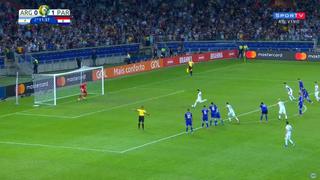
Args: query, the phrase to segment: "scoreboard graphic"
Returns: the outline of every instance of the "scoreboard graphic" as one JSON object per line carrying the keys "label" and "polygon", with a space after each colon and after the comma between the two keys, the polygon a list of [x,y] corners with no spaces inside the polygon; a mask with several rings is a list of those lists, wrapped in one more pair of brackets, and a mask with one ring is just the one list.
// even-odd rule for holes
{"label": "scoreboard graphic", "polygon": [[45,5],[41,5],[38,9],[20,9],[19,11],[18,24],[22,25],[35,24],[40,24],[45,23],[49,24],[62,25],[70,25],[71,23],[71,13],[69,9],[50,9],[49,6]]}

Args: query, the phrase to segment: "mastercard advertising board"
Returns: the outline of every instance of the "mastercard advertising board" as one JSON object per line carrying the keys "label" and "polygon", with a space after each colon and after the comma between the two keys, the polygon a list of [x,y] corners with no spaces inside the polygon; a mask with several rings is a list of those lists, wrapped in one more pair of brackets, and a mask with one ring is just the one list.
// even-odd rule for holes
{"label": "mastercard advertising board", "polygon": [[268,51],[254,50],[250,50],[245,53],[246,58],[253,60],[255,59],[270,60],[279,60],[298,61],[320,61],[320,53],[312,52],[302,52],[282,51]]}

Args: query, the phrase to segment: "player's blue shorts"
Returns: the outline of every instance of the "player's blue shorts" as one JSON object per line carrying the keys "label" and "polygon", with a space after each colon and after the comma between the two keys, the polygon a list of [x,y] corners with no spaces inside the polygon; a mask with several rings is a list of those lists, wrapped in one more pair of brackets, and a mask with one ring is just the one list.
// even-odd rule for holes
{"label": "player's blue shorts", "polygon": [[192,120],[186,120],[186,126],[192,126]]}
{"label": "player's blue shorts", "polygon": [[303,107],[303,105],[301,104],[299,104],[299,109],[302,109]]}
{"label": "player's blue shorts", "polygon": [[268,114],[268,111],[262,111],[262,114]]}
{"label": "player's blue shorts", "polygon": [[221,118],[220,113],[215,113],[214,116],[214,118],[216,118],[220,119]]}
{"label": "player's blue shorts", "polygon": [[207,117],[203,117],[202,120],[204,121],[208,121],[208,117],[206,116]]}
{"label": "player's blue shorts", "polygon": [[215,113],[211,113],[211,118],[215,118]]}

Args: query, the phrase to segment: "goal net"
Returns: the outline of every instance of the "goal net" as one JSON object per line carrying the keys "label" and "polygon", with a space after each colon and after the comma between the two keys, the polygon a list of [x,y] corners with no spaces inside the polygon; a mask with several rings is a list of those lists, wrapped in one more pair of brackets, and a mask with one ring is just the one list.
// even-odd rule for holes
{"label": "goal net", "polygon": [[100,67],[83,67],[77,70],[72,71],[68,72],[53,74],[34,74],[33,80],[34,96],[34,103],[37,105],[43,104],[48,105],[57,105],[57,100],[61,99],[80,95],[80,86],[83,82],[87,84],[87,89],[88,95],[96,94],[97,95],[104,95],[104,71],[102,66]]}

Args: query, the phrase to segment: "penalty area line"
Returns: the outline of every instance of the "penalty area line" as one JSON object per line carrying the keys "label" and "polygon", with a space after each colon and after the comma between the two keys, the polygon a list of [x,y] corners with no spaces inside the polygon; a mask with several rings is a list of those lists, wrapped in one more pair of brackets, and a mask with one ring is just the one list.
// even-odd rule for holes
{"label": "penalty area line", "polygon": [[53,149],[68,149],[73,150],[86,151],[101,152],[118,153],[122,153],[119,151],[111,150],[101,149],[93,148],[77,147],[69,146],[51,145],[47,144],[29,143],[16,142],[10,141],[0,141],[0,144],[13,145],[24,146],[41,147]]}
{"label": "penalty area line", "polygon": [[[260,121],[249,121],[251,122],[248,121],[246,122],[241,122],[241,124],[259,124],[262,122]],[[302,113],[304,114],[308,109],[307,110],[307,106],[303,105],[304,109]],[[289,117],[295,117],[300,115],[301,114],[297,113],[291,116]],[[268,122],[271,120],[277,120],[277,118],[271,118],[273,119],[269,119]]]}
{"label": "penalty area line", "polygon": [[108,111],[121,108],[126,107],[128,106],[137,104],[150,101],[159,99],[178,94],[185,92],[185,90],[181,90],[177,91],[163,95],[149,98],[142,100],[133,102],[120,105],[109,108],[96,111],[94,111],[86,113],[80,114],[81,115],[70,117],[73,118],[78,118],[91,115],[94,114]]}
{"label": "penalty area line", "polygon": [[[129,148],[120,152],[121,153],[123,154],[124,153],[132,151],[138,149],[142,148],[146,146],[154,144],[160,142],[170,139],[180,136],[184,134],[186,134],[185,130],[184,132],[182,132],[169,136],[155,140],[141,145]],[[238,117],[244,116],[258,111],[260,110],[254,110],[252,111],[248,111],[250,112],[243,113],[237,116]],[[198,127],[194,129],[192,130],[194,131],[198,131],[196,130],[202,129],[201,125],[200,127]],[[224,121],[226,121],[225,118]]]}
{"label": "penalty area line", "polygon": [[[138,88],[142,87],[141,88],[156,84],[160,84],[165,82],[172,81],[189,77],[190,76],[181,76],[174,78],[170,79],[160,80],[155,82],[149,83],[144,84],[128,88],[118,90],[107,92],[105,93],[108,94],[113,94],[120,93],[120,92],[134,89]],[[203,71],[196,74],[201,74],[211,72],[218,71],[235,67],[236,66],[242,64],[232,64],[232,65],[215,68],[210,70],[204,71]],[[3,118],[10,116],[16,115],[18,113],[30,112],[35,110],[38,108],[30,108],[30,109],[14,112],[0,115],[0,119]],[[73,101],[67,101],[59,104],[66,104],[71,103],[76,101],[71,100]],[[132,76],[138,75],[140,74],[137,74],[133,75],[120,77],[122,78],[126,78]],[[150,72],[144,72],[146,73],[150,73],[154,71],[148,71]],[[78,118],[76,117],[68,117],[71,118]],[[107,79],[110,80],[115,80],[113,79]],[[121,79],[119,78],[114,78],[117,79]],[[93,97],[98,97],[96,96],[95,96]],[[107,80],[106,78],[105,80]],[[52,107],[54,107],[53,105]],[[40,108],[42,108],[41,106]]]}
{"label": "penalty area line", "polygon": [[[175,92],[163,95],[145,99],[143,100],[133,102],[129,103],[123,104],[109,108],[91,112],[85,113],[76,116],[72,116],[54,115],[39,114],[33,113],[24,113],[28,111],[26,111],[16,112],[11,114],[7,114],[7,116],[15,115],[28,116],[46,117],[53,118],[70,119],[74,119],[83,117],[98,113],[109,111],[116,109],[117,109],[141,103],[159,99],[178,94],[185,92],[185,90],[178,90],[180,91],[175,91]],[[0,117],[1,119],[1,115]]]}
{"label": "penalty area line", "polygon": [[[79,147],[73,146],[68,146],[54,145],[46,144],[32,143],[28,143],[9,141],[0,141],[0,144],[8,145],[21,146],[39,147],[53,149],[65,149],[81,151],[92,152],[112,153],[122,154],[150,145],[163,141],[180,136],[184,134],[186,134],[186,132],[182,132],[177,134],[166,137],[153,141],[143,144],[139,146],[132,147],[122,151],[111,150],[94,148]],[[247,115],[251,113],[257,112],[257,110],[254,110],[249,112],[241,114],[238,117]],[[307,108],[304,104],[304,109],[303,113],[307,112]],[[199,127],[194,129],[194,131],[196,131],[200,129],[202,129],[202,127]],[[294,114],[292,117],[298,116],[300,114]],[[249,122],[245,123],[246,124]]]}
{"label": "penalty area line", "polygon": [[30,116],[45,117],[55,118],[59,118],[68,119],[73,118],[72,116],[68,116],[56,115],[52,115],[40,114],[26,113],[18,112],[14,114],[17,114],[15,115]]}
{"label": "penalty area line", "polygon": [[[119,152],[122,153],[122,154],[130,151],[144,147],[150,145],[155,144],[155,143],[167,140],[181,135],[186,134],[186,132],[182,132],[177,134],[176,134],[166,137],[153,141],[143,144],[139,146],[137,146],[130,148],[127,149],[125,150]],[[199,127],[197,128],[196,128],[192,131],[195,131],[202,128],[203,127]]]}
{"label": "penalty area line", "polygon": [[[119,152],[121,153],[125,153],[138,149],[154,144],[160,142],[174,138],[180,136],[184,134],[186,134],[186,132],[182,132],[169,136],[165,137],[152,141],[149,142],[141,145],[129,148]],[[260,111],[260,109],[256,109],[245,113],[243,113],[237,116],[237,117],[241,117],[247,115]],[[203,128],[201,126],[196,128],[192,131],[196,131]],[[278,104],[276,103],[269,106],[270,108],[273,107],[274,107]],[[308,110],[304,104],[305,110],[304,112]],[[227,119],[223,119],[223,121],[227,121]],[[288,100],[283,102],[288,102]],[[248,122],[247,123],[245,122],[244,124],[247,124]],[[294,116],[296,116],[295,114]]]}

